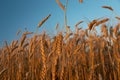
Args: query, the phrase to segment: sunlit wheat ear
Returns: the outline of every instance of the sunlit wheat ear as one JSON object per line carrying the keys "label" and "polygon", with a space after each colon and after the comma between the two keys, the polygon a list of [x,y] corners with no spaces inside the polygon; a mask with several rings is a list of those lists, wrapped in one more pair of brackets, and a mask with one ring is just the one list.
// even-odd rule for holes
{"label": "sunlit wheat ear", "polygon": [[99,25],[104,23],[110,20],[108,19],[110,18],[106,18],[102,20],[101,20],[97,22],[96,22],[95,26],[99,26]]}
{"label": "sunlit wheat ear", "polygon": [[120,23],[119,23],[114,27],[113,31],[116,36],[118,31],[119,30],[120,24]]}
{"label": "sunlit wheat ear", "polygon": [[34,32],[29,32],[27,31],[23,33],[25,34],[24,35],[34,34],[32,33]]}
{"label": "sunlit wheat ear", "polygon": [[80,21],[75,24],[76,27],[80,24],[84,22],[82,21]]}
{"label": "sunlit wheat ear", "polygon": [[90,30],[91,30],[96,22],[98,21],[96,20],[94,20],[88,24],[89,31]]}
{"label": "sunlit wheat ear", "polygon": [[66,33],[66,36],[63,38],[66,40],[72,35],[74,34],[72,33]]}
{"label": "sunlit wheat ear", "polygon": [[106,37],[108,36],[108,29],[106,25],[104,23],[101,27],[101,32],[103,32],[103,36]]}
{"label": "sunlit wheat ear", "polygon": [[16,40],[13,45],[16,46],[17,46],[18,42],[18,40]]}
{"label": "sunlit wheat ear", "polygon": [[118,20],[120,20],[120,17],[116,16],[115,18]]}
{"label": "sunlit wheat ear", "polygon": [[49,15],[44,18],[38,25],[38,28],[42,26],[45,21],[48,20],[51,15],[50,13]]}
{"label": "sunlit wheat ear", "polygon": [[113,11],[113,8],[109,6],[102,6],[102,8],[105,8],[110,10]]}
{"label": "sunlit wheat ear", "polygon": [[80,3],[83,3],[83,0],[79,0]]}
{"label": "sunlit wheat ear", "polygon": [[65,6],[58,0],[56,0],[56,2],[64,12],[65,9]]}
{"label": "sunlit wheat ear", "polygon": [[41,47],[40,50],[41,48],[41,53],[43,66],[41,73],[41,80],[44,80],[46,72],[46,60],[45,49],[44,43],[45,44],[44,40],[45,42],[44,37],[46,36],[42,35],[44,36],[41,36],[41,40],[40,43]]}
{"label": "sunlit wheat ear", "polygon": [[21,48],[26,38],[26,35],[23,35],[20,41],[20,46]]}
{"label": "sunlit wheat ear", "polygon": [[12,52],[18,48],[18,46],[16,46],[12,48],[11,51]]}

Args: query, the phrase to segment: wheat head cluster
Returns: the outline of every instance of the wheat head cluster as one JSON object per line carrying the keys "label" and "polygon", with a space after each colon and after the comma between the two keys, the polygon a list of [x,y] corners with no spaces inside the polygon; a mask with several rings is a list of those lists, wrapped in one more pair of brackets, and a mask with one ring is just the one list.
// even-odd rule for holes
{"label": "wheat head cluster", "polygon": [[[71,31],[69,26],[67,26],[66,8],[67,2],[65,6],[58,0],[56,0],[56,2],[64,12],[66,32],[59,31],[56,35],[51,38],[46,32],[44,32],[40,34],[36,32],[29,32],[27,31],[23,33],[20,39],[21,40],[13,40],[9,45],[7,41],[5,41],[4,46],[0,48],[0,80],[120,80],[120,25],[119,20],[120,20],[119,16],[115,16],[115,19],[119,22],[114,25],[109,26],[108,24],[110,20],[110,18],[95,19],[91,21],[88,25],[88,28],[86,29],[79,28],[79,25],[85,21],[80,20],[75,25],[75,32]],[[37,29],[41,27],[45,21],[50,18],[51,14],[50,14],[42,20],[38,25]],[[110,9],[113,13],[114,10],[109,6],[102,6],[102,8]],[[100,33],[97,32],[96,27],[100,27]],[[55,28],[58,29],[59,25],[58,23]],[[82,0],[78,0],[82,3],[84,1]],[[20,31],[16,34],[19,35]],[[29,37],[27,36],[32,35]]]}

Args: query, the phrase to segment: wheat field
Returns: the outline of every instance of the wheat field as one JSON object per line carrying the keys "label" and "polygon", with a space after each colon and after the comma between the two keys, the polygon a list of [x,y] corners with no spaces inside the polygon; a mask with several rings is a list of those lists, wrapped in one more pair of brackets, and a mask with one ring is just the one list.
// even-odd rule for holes
{"label": "wheat field", "polygon": [[[31,32],[24,32],[21,37],[20,40],[13,40],[10,45],[5,40],[4,46],[0,48],[0,80],[120,80],[120,25],[119,21],[116,25],[108,26],[106,22],[109,22],[109,18],[105,18],[100,20],[95,19],[88,24],[88,28],[84,29],[78,28],[78,25],[85,21],[79,21],[75,26],[76,31],[70,31],[70,28],[66,29],[66,32],[61,31],[57,32],[57,34],[51,38],[46,32],[44,32],[40,34],[36,32],[35,33]],[[49,15],[44,19],[42,20],[38,26],[39,27],[51,16]],[[99,35],[96,29],[98,25],[101,29]],[[65,7],[63,7],[62,3],[59,2],[59,0],[55,0],[61,5],[62,5],[62,10],[63,8],[65,13]],[[119,16],[117,19],[119,20]],[[32,35],[29,37],[27,36]],[[57,26],[58,28],[58,23]]]}

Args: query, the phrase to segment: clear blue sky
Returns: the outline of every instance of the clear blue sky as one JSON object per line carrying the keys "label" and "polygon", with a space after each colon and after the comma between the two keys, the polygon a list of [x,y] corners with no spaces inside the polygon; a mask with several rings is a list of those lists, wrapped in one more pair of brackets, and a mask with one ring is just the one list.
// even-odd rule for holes
{"label": "clear blue sky", "polygon": [[[27,30],[35,32],[33,31],[35,31],[38,24],[41,20],[49,14],[51,14],[52,15],[48,21],[39,29],[39,32],[43,31],[41,30],[46,30],[50,35],[54,35],[55,33],[55,27],[56,23],[60,23],[60,27],[62,27],[64,25],[63,16],[63,12],[60,8],[56,3],[55,0],[0,0],[0,45],[5,40],[9,41],[9,42],[13,40],[19,38],[16,36],[16,32],[20,29],[24,32],[26,27],[27,29]],[[69,0],[68,8],[67,13],[68,21],[68,25],[70,25],[72,30],[74,28],[74,24],[81,20],[85,20],[89,22],[87,19],[91,20],[96,18],[108,16],[109,18],[112,14],[112,12],[108,10],[101,8],[101,6],[106,5],[110,6],[114,9],[117,14],[120,14],[120,0],[83,0],[85,1],[81,4],[80,5],[79,0]],[[67,0],[60,0],[64,5],[65,3],[65,1]],[[85,18],[86,17],[88,18]]]}

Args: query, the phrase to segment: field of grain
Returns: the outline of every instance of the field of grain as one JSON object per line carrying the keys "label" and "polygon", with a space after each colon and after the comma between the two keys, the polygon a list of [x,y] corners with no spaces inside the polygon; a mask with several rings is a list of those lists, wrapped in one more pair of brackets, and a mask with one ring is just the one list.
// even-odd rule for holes
{"label": "field of grain", "polygon": [[[37,31],[33,33],[34,32],[24,32],[21,37],[20,40],[13,40],[9,45],[6,40],[4,45],[0,50],[0,80],[120,80],[120,23],[118,22],[114,27],[114,25],[108,26],[106,22],[109,22],[110,18],[104,18],[100,20],[95,19],[88,24],[88,28],[84,29],[78,28],[78,25],[85,21],[79,21],[75,26],[76,31],[74,31],[74,32],[70,30],[70,27],[66,26],[68,24],[65,24],[66,30],[66,32],[59,31],[56,35],[51,38],[46,32],[39,34]],[[39,29],[42,25],[51,15],[49,15],[38,24]],[[56,0],[57,2],[65,13],[65,7],[58,1],[60,0]],[[97,32],[95,28],[99,26],[101,28],[100,33]],[[111,7],[107,7],[103,6],[104,8],[108,8],[109,9]],[[119,17],[115,18],[119,21]],[[65,23],[66,21],[66,14],[65,15]],[[57,24],[56,29],[58,26]],[[29,37],[27,36],[32,35]],[[82,2],[82,0],[79,1]]]}

